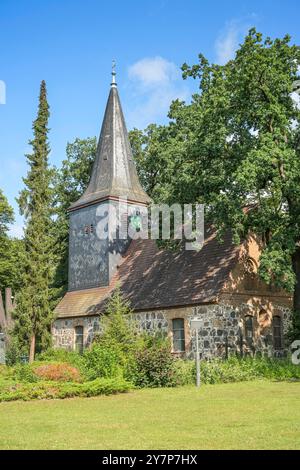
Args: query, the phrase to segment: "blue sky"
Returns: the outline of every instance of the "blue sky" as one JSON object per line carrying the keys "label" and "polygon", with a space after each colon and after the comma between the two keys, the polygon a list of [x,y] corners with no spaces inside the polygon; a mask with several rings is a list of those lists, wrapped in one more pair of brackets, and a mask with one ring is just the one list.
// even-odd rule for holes
{"label": "blue sky", "polygon": [[[145,126],[151,122],[164,123],[171,99],[180,98],[188,101],[196,87],[194,81],[182,81],[179,67],[183,62],[196,63],[198,53],[202,52],[212,61],[223,63],[232,57],[238,44],[251,26],[272,37],[290,33],[295,43],[300,43],[299,19],[300,15],[300,3],[295,0],[210,1],[206,0],[113,0],[0,0],[0,186],[15,209],[16,222],[11,231],[12,235],[20,235],[22,225],[15,199],[23,185],[22,178],[27,172],[25,154],[29,149],[27,143],[32,135],[31,126],[36,114],[39,85],[42,78],[47,81],[49,103],[51,108],[50,131],[51,154],[50,163],[58,166],[65,155],[66,143],[77,137],[98,136],[109,89],[111,65],[113,57],[117,62],[117,80],[128,128]],[[2,104],[6,87],[6,103]]]}

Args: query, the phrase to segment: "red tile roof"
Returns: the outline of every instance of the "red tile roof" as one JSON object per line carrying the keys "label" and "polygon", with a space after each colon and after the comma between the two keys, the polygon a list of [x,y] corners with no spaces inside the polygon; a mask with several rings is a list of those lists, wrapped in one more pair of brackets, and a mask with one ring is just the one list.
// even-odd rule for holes
{"label": "red tile roof", "polygon": [[124,295],[130,302],[133,310],[147,310],[205,303],[216,301],[230,273],[238,261],[240,246],[233,245],[230,235],[226,235],[222,244],[217,241],[216,234],[212,231],[207,231],[204,246],[199,252],[183,250],[179,252],[173,252],[163,249],[158,249],[156,242],[152,240],[136,240],[132,241],[117,272],[113,278],[110,286],[72,292],[68,292],[56,308],[58,318],[99,314],[104,310],[106,302],[118,282]]}

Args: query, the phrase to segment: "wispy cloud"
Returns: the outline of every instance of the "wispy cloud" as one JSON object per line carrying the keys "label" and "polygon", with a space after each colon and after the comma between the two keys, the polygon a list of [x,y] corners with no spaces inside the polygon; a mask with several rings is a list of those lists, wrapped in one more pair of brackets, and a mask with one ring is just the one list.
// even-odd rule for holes
{"label": "wispy cloud", "polygon": [[139,82],[141,86],[146,87],[151,87],[159,85],[165,85],[178,78],[179,71],[176,65],[172,62],[166,60],[159,56],[152,58],[145,58],[140,60],[129,67],[128,72],[129,78],[135,80]]}
{"label": "wispy cloud", "polygon": [[223,65],[230,60],[234,58],[235,53],[239,45],[248,31],[253,25],[254,21],[257,21],[257,14],[252,14],[245,18],[233,19],[226,23],[225,27],[220,32],[215,42],[216,60],[220,65]]}
{"label": "wispy cloud", "polygon": [[186,82],[183,82],[181,75],[179,66],[172,62],[159,56],[144,58],[131,65],[128,69],[128,75],[132,101],[133,106],[127,117],[130,127],[144,127],[153,122],[161,122],[166,118],[171,102],[176,99],[185,100],[189,97],[190,93]]}
{"label": "wispy cloud", "polygon": [[0,104],[6,104],[6,85],[4,81],[0,80]]}

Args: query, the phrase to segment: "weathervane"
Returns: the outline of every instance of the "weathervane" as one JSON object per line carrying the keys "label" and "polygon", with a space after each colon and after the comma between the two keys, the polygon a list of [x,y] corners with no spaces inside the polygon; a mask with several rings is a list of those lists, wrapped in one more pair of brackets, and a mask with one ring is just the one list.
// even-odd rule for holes
{"label": "weathervane", "polygon": [[116,86],[116,62],[114,59],[112,62],[112,79],[111,86]]}

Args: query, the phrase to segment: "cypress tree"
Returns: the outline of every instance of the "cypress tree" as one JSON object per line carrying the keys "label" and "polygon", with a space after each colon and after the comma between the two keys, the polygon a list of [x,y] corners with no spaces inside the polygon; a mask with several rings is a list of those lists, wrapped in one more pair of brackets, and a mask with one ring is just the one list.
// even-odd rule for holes
{"label": "cypress tree", "polygon": [[40,88],[39,102],[37,118],[33,123],[33,138],[29,143],[32,148],[32,153],[26,156],[29,167],[28,175],[23,180],[26,186],[21,192],[18,200],[20,211],[24,216],[26,224],[24,241],[25,245],[24,265],[22,287],[17,297],[17,306],[15,314],[16,324],[16,332],[21,344],[29,346],[29,361],[33,362],[37,345],[41,348],[45,347],[49,344],[52,315],[50,304],[49,286],[51,281],[52,260],[51,251],[51,207],[52,203],[51,172],[48,162],[49,149],[48,134],[49,106],[47,100],[46,82],[42,80]]}

